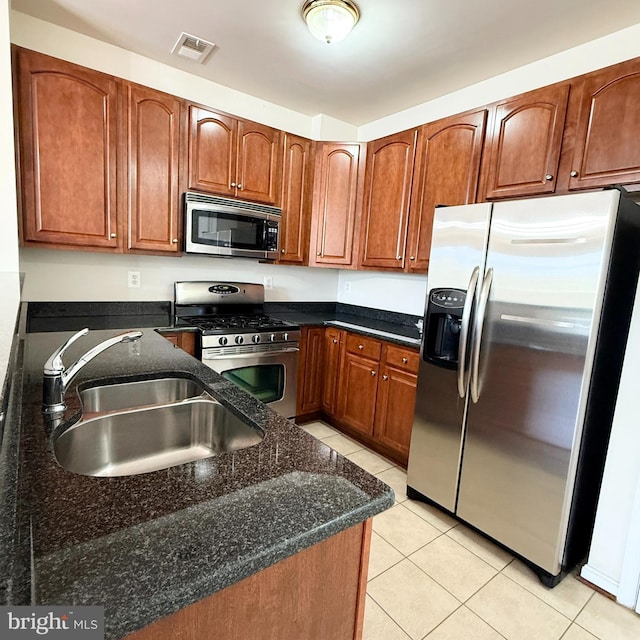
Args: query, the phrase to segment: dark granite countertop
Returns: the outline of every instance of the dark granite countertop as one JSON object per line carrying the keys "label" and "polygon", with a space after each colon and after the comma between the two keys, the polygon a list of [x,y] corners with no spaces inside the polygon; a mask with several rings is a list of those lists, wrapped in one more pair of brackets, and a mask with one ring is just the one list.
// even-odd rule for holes
{"label": "dark granite countertop", "polygon": [[[61,468],[53,457],[51,435],[63,427],[45,423],[41,410],[43,360],[71,333],[33,333],[22,336],[16,374],[23,382],[15,386],[1,451],[0,484],[4,495],[15,494],[14,503],[4,502],[0,531],[0,555],[5,554],[0,595],[9,604],[43,604],[105,605],[106,639],[120,638],[374,515],[393,505],[392,489],[168,342],[154,331],[146,329],[140,343],[115,345],[85,367],[71,385],[64,421],[73,424],[80,415],[75,387],[120,379],[146,379],[170,374],[200,379],[214,397],[249,424],[264,432],[264,441],[251,447],[155,472],[133,476],[102,478],[78,475]],[[93,331],[70,347],[64,361],[72,362],[90,347],[115,334],[111,331]]]}

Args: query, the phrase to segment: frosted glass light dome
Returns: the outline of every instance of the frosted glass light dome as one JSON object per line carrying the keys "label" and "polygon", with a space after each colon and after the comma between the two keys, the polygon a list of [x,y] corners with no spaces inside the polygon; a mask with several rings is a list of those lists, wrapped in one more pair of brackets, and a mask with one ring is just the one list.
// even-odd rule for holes
{"label": "frosted glass light dome", "polygon": [[305,3],[302,10],[303,16],[312,35],[318,39],[329,44],[338,42],[345,39],[359,19],[359,13],[355,4],[348,0],[310,0]]}

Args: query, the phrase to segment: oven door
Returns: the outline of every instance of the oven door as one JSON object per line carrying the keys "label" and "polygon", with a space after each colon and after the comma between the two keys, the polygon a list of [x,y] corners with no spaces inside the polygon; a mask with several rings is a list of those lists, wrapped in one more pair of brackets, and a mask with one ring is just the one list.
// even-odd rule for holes
{"label": "oven door", "polygon": [[[261,348],[251,346],[252,352],[225,353],[220,355],[217,348],[202,349],[202,362],[255,397],[260,400],[285,417],[292,418],[296,415],[298,348],[291,346],[275,351],[256,351]],[[240,346],[237,351],[243,350]]]}

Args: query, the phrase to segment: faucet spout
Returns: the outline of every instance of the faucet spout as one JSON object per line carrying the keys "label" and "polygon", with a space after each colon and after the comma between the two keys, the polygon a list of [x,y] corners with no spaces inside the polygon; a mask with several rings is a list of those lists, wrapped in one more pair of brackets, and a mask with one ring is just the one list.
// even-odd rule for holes
{"label": "faucet spout", "polygon": [[107,349],[122,342],[130,342],[138,340],[144,333],[140,331],[132,331],[121,334],[108,339],[90,349],[66,370],[62,360],[63,354],[70,345],[90,331],[86,328],[75,334],[53,353],[46,361],[43,372],[44,377],[43,396],[43,413],[60,413],[67,407],[64,401],[64,395],[68,386],[72,380],[83,367],[101,353]]}

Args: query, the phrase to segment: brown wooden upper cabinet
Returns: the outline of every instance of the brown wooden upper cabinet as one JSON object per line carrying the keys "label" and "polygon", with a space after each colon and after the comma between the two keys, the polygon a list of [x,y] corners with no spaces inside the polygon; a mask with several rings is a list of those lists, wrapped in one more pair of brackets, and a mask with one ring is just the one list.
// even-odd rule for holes
{"label": "brown wooden upper cabinet", "polygon": [[240,198],[275,205],[280,204],[282,159],[281,132],[270,127],[201,108],[190,106],[189,158],[189,188],[221,195]]}
{"label": "brown wooden upper cabinet", "polygon": [[569,83],[563,83],[532,91],[497,103],[494,107],[486,143],[483,164],[484,196],[489,199],[545,194],[555,192],[569,93]]}
{"label": "brown wooden upper cabinet", "polygon": [[15,48],[18,103],[17,115],[22,226],[22,239],[25,244],[38,243],[117,250],[124,245],[118,227],[117,183],[120,85],[113,77],[28,50]]}
{"label": "brown wooden upper cabinet", "polygon": [[279,262],[285,264],[308,264],[308,257],[310,237],[311,211],[313,191],[313,148],[312,141],[286,132],[283,137],[284,145],[283,179],[282,184],[282,222],[280,232],[280,253]]}
{"label": "brown wooden upper cabinet", "polygon": [[427,272],[429,260],[434,209],[438,205],[460,205],[476,202],[481,158],[488,110],[482,109],[442,119],[423,126],[420,132],[409,225],[408,253],[409,257],[405,270],[412,272]]}
{"label": "brown wooden upper cabinet", "polygon": [[583,76],[573,158],[570,167],[569,189],[594,188],[617,184],[624,184],[640,182],[640,77],[640,58]]}
{"label": "brown wooden upper cabinet", "polygon": [[360,256],[360,266],[371,268],[384,268],[403,269],[405,264],[405,254],[412,183],[418,131],[413,129],[379,139],[368,144],[367,153]]}
{"label": "brown wooden upper cabinet", "polygon": [[318,143],[316,155],[309,264],[315,266],[337,266],[348,267],[355,266],[354,253],[354,235],[357,211],[361,196],[364,161],[366,143]]}
{"label": "brown wooden upper cabinet", "polygon": [[132,250],[179,252],[181,233],[181,198],[179,178],[179,165],[181,136],[184,132],[182,125],[183,104],[180,99],[137,85],[129,85],[127,89],[128,107],[128,130],[127,134],[128,152],[128,213],[129,229],[128,248]]}

